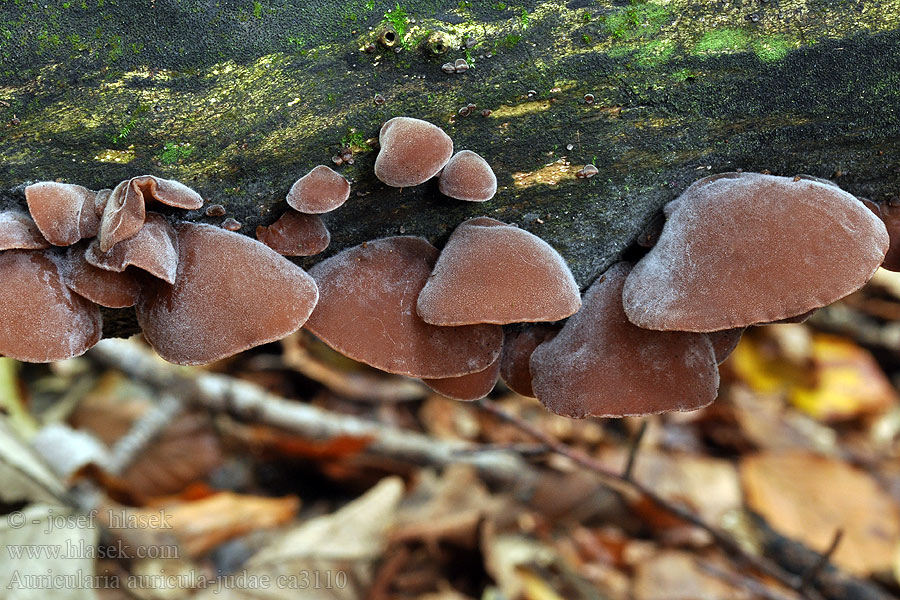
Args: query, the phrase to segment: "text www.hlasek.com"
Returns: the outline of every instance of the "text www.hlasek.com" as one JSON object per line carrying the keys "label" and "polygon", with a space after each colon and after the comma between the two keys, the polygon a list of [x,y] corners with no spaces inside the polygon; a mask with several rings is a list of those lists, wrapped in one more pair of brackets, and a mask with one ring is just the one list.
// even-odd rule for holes
{"label": "text www.hlasek.com", "polygon": [[96,545],[88,543],[84,540],[66,540],[65,544],[19,544],[7,545],[7,552],[10,559],[17,560],[39,560],[43,559],[54,560],[105,559],[179,559],[179,549],[177,545],[144,545],[132,546],[121,541],[108,545]]}

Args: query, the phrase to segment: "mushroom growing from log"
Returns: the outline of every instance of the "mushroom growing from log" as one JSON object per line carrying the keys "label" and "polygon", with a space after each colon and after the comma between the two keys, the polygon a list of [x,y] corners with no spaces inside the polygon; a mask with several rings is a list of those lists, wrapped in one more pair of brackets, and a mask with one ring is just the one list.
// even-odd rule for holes
{"label": "mushroom growing from log", "polygon": [[286,256],[312,256],[323,252],[330,243],[330,234],[321,218],[317,215],[303,214],[289,209],[269,227],[260,226],[256,228],[257,239],[280,254]]}
{"label": "mushroom growing from log", "polygon": [[374,167],[376,177],[388,186],[397,187],[408,187],[421,184],[438,174],[450,159],[453,152],[453,141],[442,129],[426,121],[407,117],[395,117],[386,122],[381,128],[379,136],[380,149]]}
{"label": "mushroom growing from log", "polygon": [[495,174],[486,160],[476,153],[468,150],[462,150],[454,155],[446,165],[439,176],[439,189],[441,193],[455,199],[474,202],[484,202],[491,199],[497,192],[497,180]]}
{"label": "mushroom growing from log", "polygon": [[43,249],[48,248],[52,245],[45,239],[30,216],[22,211],[12,210],[0,211],[0,251],[15,249]]}
{"label": "mushroom growing from log", "polygon": [[25,187],[25,194],[30,214],[41,233],[51,244],[58,246],[68,246],[84,238],[96,236],[99,226],[99,219],[94,210],[94,205],[96,194],[83,186],[53,182],[41,182]]}
{"label": "mushroom growing from log", "polygon": [[719,378],[713,347],[707,335],[698,333],[653,331],[635,326],[627,318],[622,307],[622,290],[631,268],[631,264],[619,263],[608,270],[586,292],[581,310],[567,321],[555,338],[538,346],[532,354],[530,363],[534,393],[547,409],[557,414],[574,418],[593,416],[620,417],[699,409],[713,402],[717,394]]}
{"label": "mushroom growing from log", "polygon": [[433,390],[449,398],[462,401],[473,401],[485,397],[493,390],[499,375],[500,359],[498,358],[485,370],[470,374],[457,377],[440,379],[422,379],[423,383]]}
{"label": "mushroom growing from log", "polygon": [[749,173],[729,173],[698,180],[665,208],[668,218],[657,243],[640,261],[626,281],[623,300],[626,314],[634,324],[651,329],[707,332],[741,327],[793,317],[838,300],[866,284],[883,260],[890,240],[882,222],[856,198],[834,186],[810,180]]}
{"label": "mushroom growing from log", "polygon": [[350,184],[347,179],[327,166],[320,165],[314,168],[307,174],[295,182],[289,192],[286,199],[288,204],[294,209],[302,213],[317,214],[329,212],[339,207],[349,198],[350,190]]}

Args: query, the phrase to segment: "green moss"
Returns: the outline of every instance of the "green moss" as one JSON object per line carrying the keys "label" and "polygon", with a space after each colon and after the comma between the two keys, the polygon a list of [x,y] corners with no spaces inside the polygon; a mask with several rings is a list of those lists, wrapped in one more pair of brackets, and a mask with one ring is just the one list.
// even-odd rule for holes
{"label": "green moss", "polygon": [[511,49],[517,46],[522,39],[521,35],[511,33],[505,36],[500,40],[498,41],[497,46],[501,48]]}
{"label": "green moss", "polygon": [[172,165],[178,163],[191,156],[194,150],[188,143],[178,144],[174,142],[166,142],[163,148],[157,156],[158,161],[163,165]]}
{"label": "green moss", "polygon": [[394,8],[384,14],[384,21],[392,27],[402,45],[406,47],[405,35],[409,28],[409,17],[407,11],[397,3]]}
{"label": "green moss", "polygon": [[744,30],[731,28],[725,28],[706,32],[693,47],[692,53],[697,54],[716,54],[726,52],[732,52],[745,50],[749,46],[750,40],[748,35]]}
{"label": "green moss", "polygon": [[258,19],[262,19],[262,3],[258,0],[254,0],[253,5],[253,10],[252,12],[254,17]]}
{"label": "green moss", "polygon": [[643,68],[650,68],[667,62],[675,51],[676,45],[674,41],[662,39],[663,40],[653,40],[643,45],[635,54],[635,64]]}
{"label": "green moss", "polygon": [[793,45],[785,37],[774,35],[752,41],[752,48],[757,57],[764,62],[774,62],[780,60],[792,49]]}
{"label": "green moss", "polygon": [[614,38],[624,40],[630,40],[640,37],[646,37],[655,33],[668,22],[670,15],[669,10],[664,6],[651,2],[635,3],[630,6],[608,15],[603,18],[608,33]]}
{"label": "green moss", "polygon": [[342,138],[341,143],[342,147],[349,148],[354,151],[368,151],[372,149],[366,142],[365,136],[357,130],[352,129]]}

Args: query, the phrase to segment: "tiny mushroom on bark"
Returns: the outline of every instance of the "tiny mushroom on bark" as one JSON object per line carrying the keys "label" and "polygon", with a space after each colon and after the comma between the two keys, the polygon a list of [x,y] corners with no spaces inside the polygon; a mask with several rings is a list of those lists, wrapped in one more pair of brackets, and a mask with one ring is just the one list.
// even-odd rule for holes
{"label": "tiny mushroom on bark", "polygon": [[84,238],[96,236],[99,228],[99,219],[94,209],[96,193],[80,185],[51,182],[40,182],[25,187],[25,195],[30,213],[36,225],[46,240],[57,246],[68,246]]}
{"label": "tiny mushroom on bark", "polygon": [[485,370],[463,376],[440,379],[421,379],[428,387],[448,398],[464,401],[472,401],[486,397],[493,389],[499,376],[500,359],[498,358]]}
{"label": "tiny mushroom on bark", "polygon": [[47,362],[68,359],[82,354],[99,341],[102,330],[102,321],[99,309],[95,304],[70,291],[63,281],[57,260],[45,251],[10,250],[0,253],[0,315],[0,355],[28,362]]}
{"label": "tiny mushroom on bark", "polygon": [[374,167],[376,177],[388,186],[397,187],[409,187],[423,183],[438,174],[450,159],[453,152],[453,140],[439,127],[423,120],[406,117],[395,117],[386,122],[381,129],[379,137],[380,149]]}
{"label": "tiny mushroom on bark", "polygon": [[183,365],[192,365],[208,363],[259,345],[281,339],[299,329],[310,315],[318,297],[315,282],[305,271],[256,240],[209,225],[181,223],[176,226],[179,255],[177,274],[174,285],[152,279],[150,290],[145,289],[137,306],[138,321],[148,341],[165,360]]}
{"label": "tiny mushroom on bark", "polygon": [[339,207],[349,198],[350,190],[350,184],[347,179],[327,166],[319,165],[293,184],[286,198],[288,204],[297,211],[310,214],[317,214],[329,212]]}
{"label": "tiny mushroom on bark", "polygon": [[547,324],[532,324],[516,332],[506,333],[500,363],[500,377],[512,391],[522,396],[535,397],[532,385],[532,376],[530,366],[530,359],[533,352],[540,344],[553,338],[559,331],[562,326]]}
{"label": "tiny mushroom on bark", "polygon": [[484,371],[498,358],[502,344],[502,328],[491,325],[475,325],[463,327],[438,327],[424,322],[415,311],[416,297],[427,279],[438,256],[438,250],[421,237],[398,236],[371,241],[345,250],[315,265],[310,271],[319,286],[320,301],[305,327],[334,349],[351,358],[388,372],[423,378],[442,379]]}
{"label": "tiny mushroom on bark", "polygon": [[178,264],[178,252],[175,231],[162,215],[154,213],[147,213],[145,222],[137,234],[117,244],[108,252],[102,253],[98,240],[94,240],[88,248],[85,257],[89,263],[99,268],[116,272],[125,271],[130,265],[139,268],[171,284],[175,283]]}
{"label": "tiny mushroom on bark", "polygon": [[497,193],[497,180],[495,174],[486,160],[476,153],[468,150],[462,150],[454,155],[446,165],[439,176],[439,189],[441,193],[455,199],[476,202],[483,202],[489,200]]}
{"label": "tiny mushroom on bark", "polygon": [[625,262],[613,266],[587,290],[581,310],[567,321],[556,337],[538,346],[531,356],[532,385],[538,399],[552,412],[574,418],[593,416],[621,417],[651,414],[676,410],[695,410],[710,404],[716,398],[719,378],[713,347],[707,335],[687,332],[664,332],[642,329],[629,322],[622,308],[622,289],[631,266]]}
{"label": "tiny mushroom on bark", "polygon": [[445,326],[484,323],[504,324],[516,322],[556,321],[574,314],[581,305],[579,289],[564,260],[549,244],[529,232],[486,217],[467,220],[456,228],[442,251],[432,274],[419,296],[417,304],[418,313],[428,323]]}
{"label": "tiny mushroom on bark", "polygon": [[0,251],[15,249],[43,249],[48,248],[52,245],[44,238],[30,216],[23,212],[14,210],[0,211]]}
{"label": "tiny mushroom on bark", "polygon": [[781,177],[752,173],[722,174],[697,181],[665,208],[668,218],[657,243],[637,265],[625,285],[623,301],[626,314],[633,323],[649,329],[709,332],[790,318],[834,302],[866,284],[883,260],[890,241],[882,221],[853,196],[832,185],[806,179]]}
{"label": "tiny mushroom on bark", "polygon": [[312,256],[320,253],[326,249],[330,242],[330,234],[320,216],[299,213],[290,209],[271,225],[267,227],[261,226],[257,227],[256,232],[257,239],[283,256]]}
{"label": "tiny mushroom on bark", "polygon": [[67,286],[79,295],[101,306],[112,308],[123,308],[135,306],[140,294],[140,285],[138,281],[130,270],[119,272],[101,269],[89,263],[84,256],[88,246],[87,242],[83,242],[68,249],[62,271],[63,278]]}
{"label": "tiny mushroom on bark", "polygon": [[204,202],[198,193],[177,181],[146,175],[132,178],[117,185],[110,194],[106,202],[100,226],[99,238],[100,250],[105,253],[116,244],[137,234],[144,222],[146,202],[152,200],[177,208],[192,210],[201,208]]}

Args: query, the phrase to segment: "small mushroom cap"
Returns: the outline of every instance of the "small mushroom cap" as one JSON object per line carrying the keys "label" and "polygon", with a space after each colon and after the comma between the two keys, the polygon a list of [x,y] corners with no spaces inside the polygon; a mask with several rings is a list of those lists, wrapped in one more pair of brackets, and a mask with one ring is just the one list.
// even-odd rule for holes
{"label": "small mushroom cap", "polygon": [[204,200],[197,192],[177,181],[144,175],[119,183],[112,191],[106,201],[100,228],[100,250],[106,252],[119,242],[130,238],[137,234],[144,222],[145,206],[148,201],[156,201],[177,208],[192,210],[201,208]]}
{"label": "small mushroom cap", "polygon": [[713,347],[717,364],[722,364],[732,353],[739,343],[745,328],[736,328],[706,333]]}
{"label": "small mushroom cap", "polygon": [[0,211],[0,251],[15,249],[48,249],[51,245],[41,234],[35,223],[29,215],[21,211],[14,210]]}
{"label": "small mushroom cap", "polygon": [[713,347],[707,335],[682,332],[664,332],[642,329],[629,322],[622,308],[622,288],[632,265],[619,263],[612,267],[587,290],[581,310],[568,320],[556,337],[538,346],[531,358],[532,385],[537,397],[549,411],[568,417],[579,418],[590,416],[620,417],[699,409],[709,404],[716,398],[719,380]]}
{"label": "small mushroom cap", "polygon": [[500,364],[500,377],[511,390],[520,395],[528,397],[535,397],[532,385],[532,376],[530,366],[530,359],[533,352],[540,344],[554,337],[559,331],[561,326],[545,324],[535,324],[518,331],[505,334]]}
{"label": "small mushroom cap", "polygon": [[319,165],[294,183],[289,192],[286,199],[288,204],[293,208],[303,213],[318,214],[329,212],[339,207],[349,198],[350,190],[350,184],[347,179],[327,166]]}
{"label": "small mushroom cap", "polygon": [[438,174],[451,158],[453,151],[453,140],[440,128],[426,121],[407,117],[396,117],[389,120],[382,126],[379,137],[380,149],[374,167],[376,177],[388,186],[397,187],[409,187],[421,184]]}
{"label": "small mushroom cap", "polygon": [[892,271],[900,271],[900,204],[889,202],[876,203],[866,199],[861,199],[864,205],[868,208],[881,219],[885,226],[890,240],[890,245],[883,262],[881,266],[886,269]]}
{"label": "small mushroom cap", "polygon": [[99,220],[94,210],[95,193],[82,186],[55,182],[40,182],[26,187],[25,194],[30,214],[44,238],[52,244],[58,246],[67,246],[87,237],[92,237],[98,233]]}
{"label": "small mushroom cap", "polygon": [[637,265],[625,284],[624,309],[633,323],[646,328],[662,330],[715,331],[786,319],[831,303],[863,286],[881,263],[890,242],[882,221],[853,196],[834,186],[800,178],[780,177],[751,173],[717,175],[694,183],[665,209],[669,216],[657,243]]}
{"label": "small mushroom cap", "polygon": [[468,150],[462,150],[454,155],[445,166],[439,177],[439,189],[441,193],[455,199],[476,202],[483,202],[491,199],[497,191],[497,180],[495,174],[486,160],[476,153]]}
{"label": "small mushroom cap", "polygon": [[178,251],[175,231],[162,215],[147,212],[146,220],[137,235],[117,243],[111,250],[105,253],[101,251],[98,240],[93,241],[85,254],[86,260],[94,266],[108,271],[123,272],[130,266],[139,268],[171,284],[175,282],[178,264]]}
{"label": "small mushroom cap", "polygon": [[257,227],[256,236],[263,243],[282,255],[289,256],[312,256],[320,253],[326,249],[330,242],[330,233],[322,220],[319,216],[299,213],[289,209],[276,221],[268,227]]}
{"label": "small mushroom cap", "polygon": [[439,327],[427,324],[417,314],[415,308],[417,294],[425,283],[438,256],[438,251],[423,238],[400,236],[374,240],[346,250],[315,265],[310,271],[319,286],[321,299],[305,327],[331,347],[349,357],[385,371],[415,377],[441,379],[483,371],[499,357],[502,342],[502,328],[495,326]]}
{"label": "small mushroom cap", "polygon": [[102,331],[102,319],[97,306],[69,290],[63,282],[57,262],[48,254],[42,251],[12,250],[0,253],[0,321],[0,355],[28,362],[48,362],[68,359],[82,354],[99,341]]}
{"label": "small mushroom cap", "polygon": [[68,287],[79,295],[101,306],[112,308],[127,308],[135,305],[140,294],[140,284],[130,271],[118,272],[101,269],[87,262],[85,255],[88,244],[83,242],[68,249],[62,271],[64,282]]}
{"label": "small mushroom cap", "polygon": [[264,245],[247,237],[209,225],[182,223],[176,226],[179,253],[178,270],[174,286],[154,279],[137,304],[137,318],[147,340],[164,359],[177,364],[192,365],[209,363],[259,345],[281,339],[299,329],[310,315],[318,297],[315,282],[306,272]]}
{"label": "small mushroom cap", "polygon": [[456,228],[443,250],[432,274],[419,296],[417,306],[418,313],[426,322],[443,326],[488,323],[502,324],[518,322],[556,321],[574,314],[581,305],[579,289],[565,261],[550,245],[527,231],[487,218],[467,220]]}
{"label": "small mushroom cap", "polygon": [[498,378],[500,362],[499,358],[485,370],[470,374],[457,377],[441,379],[421,379],[429,388],[448,398],[463,401],[473,401],[487,396],[493,389]]}

